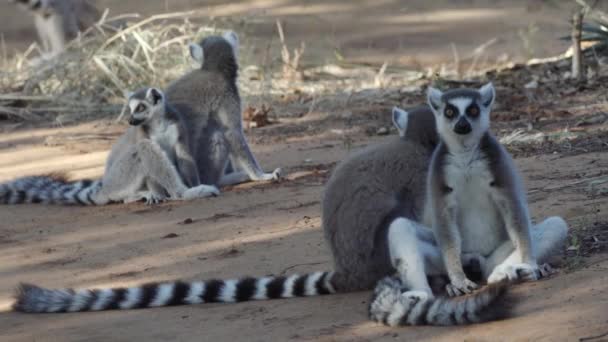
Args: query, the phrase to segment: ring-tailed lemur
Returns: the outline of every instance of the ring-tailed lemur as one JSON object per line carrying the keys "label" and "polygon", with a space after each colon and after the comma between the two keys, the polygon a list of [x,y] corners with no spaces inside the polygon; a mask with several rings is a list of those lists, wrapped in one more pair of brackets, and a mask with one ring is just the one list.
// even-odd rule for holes
{"label": "ring-tailed lemur", "polygon": [[[420,292],[418,296],[400,294],[400,283],[388,280],[378,286],[370,311],[373,318],[391,325],[411,324],[418,310],[427,310],[432,317],[434,304],[430,304],[426,298],[433,296],[427,280],[428,269],[439,267],[441,272],[448,275],[450,283],[445,287],[450,297],[470,293],[478,286],[468,278],[463,270],[463,262],[472,255],[480,264],[482,275],[490,285],[507,283],[519,280],[534,280],[551,272],[549,265],[539,267],[537,263],[544,263],[564,245],[568,228],[566,222],[561,217],[551,217],[536,225],[531,225],[525,193],[511,157],[489,132],[490,112],[496,94],[491,83],[478,89],[459,89],[443,93],[431,87],[428,92],[428,101],[436,120],[440,141],[434,152],[428,174],[427,189],[428,193],[424,213],[424,226],[409,218],[398,218],[389,226],[389,247],[391,254],[402,255],[396,262],[401,284]],[[425,231],[431,226],[437,243],[411,242],[421,229]],[[403,251],[393,253],[392,248]]]}
{"label": "ring-tailed lemur", "polygon": [[[64,312],[143,308],[160,306],[217,302],[230,302],[318,295],[357,290],[370,289],[382,278],[393,273],[396,269],[391,254],[395,250],[391,246],[400,242],[390,242],[389,227],[400,216],[417,219],[424,200],[424,182],[420,182],[425,176],[437,137],[432,112],[423,106],[408,113],[400,110],[394,110],[394,121],[404,138],[398,138],[363,151],[350,158],[335,170],[327,186],[323,202],[323,223],[325,235],[333,253],[336,268],[334,272],[320,272],[282,277],[245,278],[228,280],[184,281],[145,284],[137,287],[90,290],[52,290],[24,284],[19,289],[14,309],[25,312]],[[475,300],[445,299],[437,298],[426,302],[439,303],[431,309],[440,314],[414,322],[421,324],[460,324],[490,317],[484,314],[489,310],[496,311],[490,304],[501,295],[504,285],[483,288],[471,297]],[[403,248],[419,243],[430,247],[434,240],[431,230],[421,228]],[[408,237],[404,234],[395,238]]]}
{"label": "ring-tailed lemur", "polygon": [[[277,180],[282,173],[279,167],[271,173],[265,173],[259,166],[246,141],[242,127],[241,100],[236,82],[238,69],[237,57],[238,45],[238,37],[234,32],[229,31],[222,36],[210,36],[205,38],[198,44],[190,44],[190,53],[193,59],[201,64],[201,68],[193,71],[176,80],[167,88],[166,93],[169,100],[184,115],[189,132],[191,148],[199,168],[201,182],[221,186],[234,184],[252,180]],[[229,163],[235,171],[230,173],[225,172]]]}
{"label": "ring-tailed lemur", "polygon": [[98,21],[101,16],[100,11],[96,8],[94,0],[9,0],[18,4],[33,15],[37,32],[40,40],[45,57],[52,57],[57,55],[62,52],[69,41],[77,37],[78,33],[85,30]]}
{"label": "ring-tailed lemur", "polygon": [[75,182],[68,182],[64,179],[53,176],[36,176],[26,177],[0,185],[0,204],[38,203],[101,205],[113,202],[130,202],[144,199],[150,204],[167,199],[187,199],[200,198],[220,194],[215,186],[200,184],[197,167],[189,150],[188,138],[180,114],[166,102],[164,96],[160,90],[153,88],[146,88],[129,95],[128,104],[131,111],[129,122],[131,126],[115,143],[107,159],[103,179],[95,181],[86,180]]}

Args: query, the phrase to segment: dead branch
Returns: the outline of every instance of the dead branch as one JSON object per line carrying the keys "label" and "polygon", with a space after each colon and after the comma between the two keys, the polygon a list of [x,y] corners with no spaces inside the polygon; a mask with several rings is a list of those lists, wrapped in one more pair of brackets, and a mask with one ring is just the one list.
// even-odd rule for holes
{"label": "dead branch", "polygon": [[293,57],[286,45],[285,38],[283,28],[281,23],[278,19],[276,23],[281,45],[282,45],[281,56],[283,64],[283,68],[282,72],[285,79],[292,80],[297,80],[302,79],[302,73],[300,70],[300,60],[305,50],[305,43],[301,42],[300,46],[301,47],[293,50]]}
{"label": "dead branch", "polygon": [[573,54],[572,59],[572,79],[579,80],[583,78],[582,65],[581,47],[582,27],[584,12],[583,10],[576,10],[573,16],[572,27],[572,36],[571,34]]}

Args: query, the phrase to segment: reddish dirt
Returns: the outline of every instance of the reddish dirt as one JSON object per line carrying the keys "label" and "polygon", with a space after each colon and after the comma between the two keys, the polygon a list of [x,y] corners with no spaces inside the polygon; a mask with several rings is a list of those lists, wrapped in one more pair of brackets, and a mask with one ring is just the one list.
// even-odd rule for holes
{"label": "reddish dirt", "polygon": [[[324,183],[336,163],[363,146],[390,138],[373,135],[378,127],[390,127],[389,109],[392,104],[420,102],[421,92],[367,108],[354,103],[337,115],[321,107],[300,118],[279,117],[279,123],[246,132],[259,161],[267,171],[283,166],[288,178],[280,183],[246,184],[225,190],[216,198],[183,203],[113,205],[93,208],[32,205],[0,206],[0,341],[167,341],[233,340],[238,341],[275,341],[468,340],[608,341],[608,259],[606,187],[602,185],[608,171],[606,124],[583,126],[590,134],[561,143],[521,144],[509,146],[525,179],[534,220],[561,214],[573,228],[569,248],[559,273],[547,280],[516,286],[509,296],[510,319],[459,328],[421,327],[392,329],[367,321],[368,292],[312,298],[232,304],[213,304],[132,311],[71,314],[26,315],[9,311],[14,288],[21,280],[50,287],[126,286],[149,281],[295,273],[331,269],[331,261],[320,226],[320,202]],[[421,59],[428,64],[451,59],[450,41],[466,51],[498,35],[501,43],[493,46],[492,54],[522,55],[518,31],[534,21],[540,27],[539,54],[553,54],[564,49],[553,40],[567,25],[565,11],[539,1],[461,1],[413,2],[405,8],[396,1],[367,1],[339,2],[262,0],[239,2],[171,0],[169,10],[183,10],[207,4],[210,12],[219,15],[253,15],[257,21],[246,29],[259,42],[274,36],[274,17],[286,18],[291,39],[317,45],[318,58],[327,58],[323,48],[335,43],[317,38],[334,31],[343,53],[351,58],[375,62],[390,59],[411,63]],[[56,171],[69,171],[74,178],[100,177],[109,147],[126,126],[102,120],[61,127],[14,128],[12,122],[0,122],[0,183],[20,176]],[[533,124],[544,133],[584,130],[574,125],[584,116],[606,111],[605,90],[599,86],[573,93],[545,92],[544,114]],[[522,76],[509,89],[505,80],[498,79],[499,108],[494,129],[502,136],[525,124],[530,112],[539,113],[540,107],[521,109],[517,89],[530,80]],[[0,3],[0,26],[10,47],[19,47],[15,40],[30,37],[27,24],[13,8]],[[135,11],[144,1],[101,1],[120,12]],[[144,13],[162,12],[166,2],[148,0]],[[565,117],[551,116],[567,107]]]}

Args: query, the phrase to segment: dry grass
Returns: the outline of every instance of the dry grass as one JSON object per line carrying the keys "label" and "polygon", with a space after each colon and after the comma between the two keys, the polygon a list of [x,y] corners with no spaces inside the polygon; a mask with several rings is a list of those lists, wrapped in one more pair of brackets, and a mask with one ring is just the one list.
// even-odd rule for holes
{"label": "dry grass", "polygon": [[221,30],[213,25],[204,25],[194,24],[191,19],[204,16],[196,11],[157,15],[132,23],[127,28],[117,31],[106,24],[111,20],[105,16],[95,25],[69,44],[68,48],[57,58],[50,60],[36,57],[37,45],[33,44],[27,51],[11,58],[4,58],[0,81],[0,115],[25,119],[34,119],[52,115],[75,113],[82,115],[92,114],[117,113],[127,92],[145,86],[153,85],[162,87],[172,80],[180,76],[191,64],[186,45],[206,35],[212,34]]}

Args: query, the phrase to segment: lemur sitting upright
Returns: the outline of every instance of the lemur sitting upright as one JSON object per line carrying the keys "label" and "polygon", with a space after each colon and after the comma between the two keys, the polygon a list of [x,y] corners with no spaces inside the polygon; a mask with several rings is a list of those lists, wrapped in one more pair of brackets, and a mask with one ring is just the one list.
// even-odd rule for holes
{"label": "lemur sitting upright", "polygon": [[[459,89],[446,92],[430,87],[428,91],[428,103],[434,114],[440,142],[434,151],[427,178],[427,195],[424,213],[424,226],[408,218],[399,218],[392,222],[389,229],[389,246],[400,280],[386,280],[377,286],[370,310],[372,318],[391,325],[410,324],[419,319],[427,319],[441,312],[429,299],[434,297],[426,278],[431,268],[448,275],[450,282],[446,287],[448,294],[454,296],[470,293],[479,286],[467,278],[463,269],[463,261],[473,258],[480,263],[482,274],[489,284],[507,283],[519,280],[535,280],[552,272],[546,263],[550,256],[560,250],[566,239],[568,226],[561,217],[551,217],[536,225],[531,224],[524,188],[511,157],[489,131],[491,108],[495,98],[494,86],[490,83],[478,89]],[[419,241],[420,231],[425,231],[431,226],[436,241]],[[401,287],[414,290],[402,294]]]}
{"label": "lemur sitting upright", "polygon": [[218,188],[211,185],[200,184],[197,167],[190,151],[185,127],[180,114],[168,103],[160,90],[153,88],[145,88],[129,95],[128,104],[131,111],[129,122],[131,126],[127,130],[115,143],[107,159],[104,174],[101,180],[86,180],[70,182],[63,177],[51,176],[31,176],[0,184],[0,203],[7,204],[33,203],[60,204],[101,205],[113,202],[130,202],[144,199],[150,204],[166,199],[181,200],[205,197],[219,194]]}

